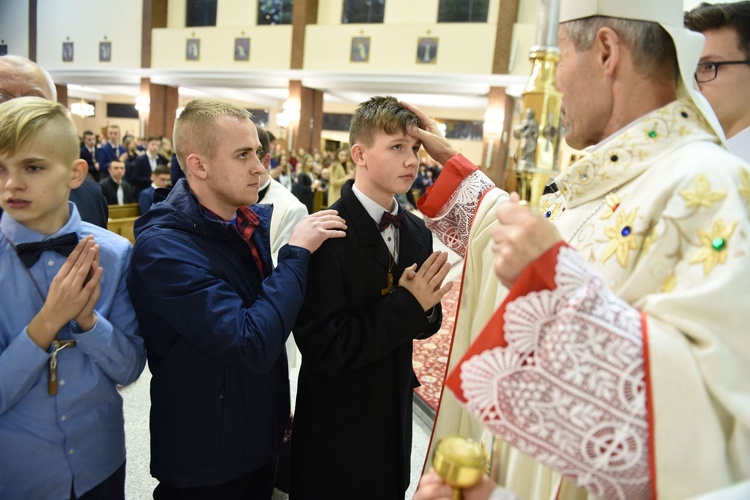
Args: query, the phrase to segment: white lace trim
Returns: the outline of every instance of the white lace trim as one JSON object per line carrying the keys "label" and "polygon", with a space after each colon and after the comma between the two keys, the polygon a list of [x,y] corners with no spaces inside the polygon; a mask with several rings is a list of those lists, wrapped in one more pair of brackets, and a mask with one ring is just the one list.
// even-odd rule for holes
{"label": "white lace trim", "polygon": [[571,248],[561,247],[555,271],[556,289],[533,292],[510,303],[504,314],[506,347],[488,350],[472,357],[461,366],[461,384],[467,407],[494,432],[523,452],[533,456],[545,465],[574,480],[583,488],[604,498],[636,499],[650,497],[650,483],[644,364],[640,313],[604,287],[587,263]]}
{"label": "white lace trim", "polygon": [[470,231],[474,215],[481,199],[485,192],[494,187],[492,181],[480,171],[476,170],[462,181],[448,201],[434,218],[425,217],[426,225],[443,243],[464,258],[468,247]]}

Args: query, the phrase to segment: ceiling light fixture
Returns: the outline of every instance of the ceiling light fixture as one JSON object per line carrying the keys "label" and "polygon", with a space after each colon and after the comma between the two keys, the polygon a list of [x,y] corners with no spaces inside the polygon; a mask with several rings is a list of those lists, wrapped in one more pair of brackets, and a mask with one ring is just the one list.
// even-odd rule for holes
{"label": "ceiling light fixture", "polygon": [[70,112],[82,118],[90,117],[95,115],[95,107],[91,104],[87,102],[83,98],[79,102],[73,103],[70,107]]}

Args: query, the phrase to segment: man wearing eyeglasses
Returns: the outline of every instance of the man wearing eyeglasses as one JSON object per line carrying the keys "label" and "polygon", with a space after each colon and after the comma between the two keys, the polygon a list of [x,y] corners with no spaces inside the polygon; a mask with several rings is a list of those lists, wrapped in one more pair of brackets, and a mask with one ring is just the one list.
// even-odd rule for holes
{"label": "man wearing eyeglasses", "polygon": [[695,76],[702,93],[710,103],[718,117],[725,133],[730,150],[750,164],[750,0],[740,2],[713,4],[703,3],[685,14],[684,20],[687,28],[700,32],[706,37],[706,43]]}

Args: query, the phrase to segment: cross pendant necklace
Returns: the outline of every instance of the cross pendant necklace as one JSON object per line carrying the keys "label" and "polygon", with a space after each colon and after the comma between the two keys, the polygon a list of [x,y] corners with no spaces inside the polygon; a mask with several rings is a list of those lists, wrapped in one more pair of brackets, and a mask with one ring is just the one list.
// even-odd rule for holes
{"label": "cross pendant necklace", "polygon": [[[389,263],[387,275],[386,277],[387,283],[385,288],[381,289],[381,295],[384,296],[393,293],[396,289],[394,282],[394,278],[392,270],[395,261],[394,254],[391,253],[389,248]],[[399,243],[399,231],[395,229],[394,234],[394,253],[397,252],[398,247]]]}
{"label": "cross pendant necklace", "polygon": [[[48,395],[56,395],[58,391],[57,377],[58,353],[64,349],[71,347],[75,347],[77,341],[73,340],[62,340],[54,339],[51,344],[52,350],[48,363]],[[43,304],[46,298],[30,270],[23,263],[22,266],[26,272],[34,286]],[[18,256],[18,252],[16,246],[7,238],[8,243]]]}
{"label": "cross pendant necklace", "polygon": [[381,289],[381,295],[385,296],[395,291],[396,287],[393,282],[394,281],[393,276],[392,269],[394,261],[393,256],[390,256],[389,261],[389,266],[386,278],[387,279],[387,283],[385,288]]}
{"label": "cross pendant necklace", "polygon": [[59,340],[55,339],[52,343],[52,353],[49,360],[48,366],[49,370],[48,389],[49,395],[57,395],[57,364],[58,362],[57,358],[58,352],[66,348],[76,346],[76,340]]}

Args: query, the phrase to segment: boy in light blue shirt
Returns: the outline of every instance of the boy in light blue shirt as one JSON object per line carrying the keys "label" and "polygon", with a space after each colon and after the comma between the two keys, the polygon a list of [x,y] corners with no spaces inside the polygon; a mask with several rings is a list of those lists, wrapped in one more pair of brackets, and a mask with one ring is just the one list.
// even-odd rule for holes
{"label": "boy in light blue shirt", "polygon": [[61,104],[35,97],[22,97],[0,104],[0,206],[5,210],[0,220],[0,281],[4,290],[0,304],[0,498],[90,499],[123,498],[125,450],[122,401],[116,387],[136,381],[145,364],[145,351],[124,279],[132,250],[126,239],[81,220],[76,206],[68,201],[69,191],[82,183],[87,171],[86,162],[79,159],[76,129],[67,110]]}

